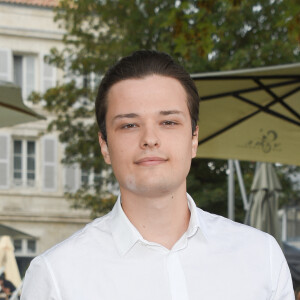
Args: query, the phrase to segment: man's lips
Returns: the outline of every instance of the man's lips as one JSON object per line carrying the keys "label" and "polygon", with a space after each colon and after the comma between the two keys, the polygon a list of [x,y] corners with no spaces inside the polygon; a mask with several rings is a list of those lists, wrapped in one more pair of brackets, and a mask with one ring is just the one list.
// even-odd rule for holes
{"label": "man's lips", "polygon": [[146,158],[142,158],[136,161],[135,164],[136,164],[143,166],[149,166],[161,164],[167,161],[167,159],[160,157],[144,157]]}

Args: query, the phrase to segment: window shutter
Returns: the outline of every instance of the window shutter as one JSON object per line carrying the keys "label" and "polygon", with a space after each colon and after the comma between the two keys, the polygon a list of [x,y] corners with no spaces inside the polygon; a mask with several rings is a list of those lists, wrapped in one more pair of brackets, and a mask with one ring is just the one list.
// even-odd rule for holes
{"label": "window shutter", "polygon": [[33,56],[25,56],[24,59],[25,68],[25,72],[23,73],[25,77],[23,83],[24,81],[24,87],[23,96],[26,101],[28,97],[35,89],[35,57]]}
{"label": "window shutter", "polygon": [[0,80],[7,81],[12,81],[12,55],[11,50],[7,49],[0,49]]}
{"label": "window shutter", "polygon": [[57,187],[57,173],[56,175],[57,170],[56,166],[57,156],[57,142],[55,137],[53,136],[44,136],[42,139],[42,150],[43,174],[43,190],[46,191],[56,191]]}
{"label": "window shutter", "polygon": [[65,166],[64,171],[64,188],[65,192],[69,192],[73,193],[76,192],[79,187],[79,171],[80,171],[78,166],[76,165],[68,165],[70,166]]}
{"label": "window shutter", "polygon": [[56,69],[52,66],[48,64],[44,61],[44,56],[42,56],[42,63],[41,61],[42,68],[41,75],[42,73],[41,79],[42,77],[41,90],[43,93],[47,91],[50,88],[54,87],[56,83]]}
{"label": "window shutter", "polygon": [[0,134],[0,189],[8,189],[9,187],[9,164],[10,142],[9,135]]}

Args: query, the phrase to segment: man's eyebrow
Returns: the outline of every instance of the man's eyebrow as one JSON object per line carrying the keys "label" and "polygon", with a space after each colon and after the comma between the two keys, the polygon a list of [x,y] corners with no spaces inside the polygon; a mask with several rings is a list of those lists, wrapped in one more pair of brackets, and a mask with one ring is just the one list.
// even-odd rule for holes
{"label": "man's eyebrow", "polygon": [[158,114],[165,115],[180,114],[183,114],[183,112],[178,110],[168,110],[166,111],[160,111],[160,113]]}
{"label": "man's eyebrow", "polygon": [[[129,113],[125,114],[120,114],[115,116],[112,121],[114,122],[115,121],[119,119],[130,118],[135,118],[139,117],[139,115],[135,113]],[[179,114],[183,114],[183,112],[178,110],[163,110],[165,111],[160,111],[159,114],[161,115],[168,116],[166,115]]]}
{"label": "man's eyebrow", "polygon": [[118,119],[129,118],[135,118],[139,116],[138,114],[134,113],[129,113],[125,114],[121,114],[117,115],[113,118],[113,122],[114,121]]}

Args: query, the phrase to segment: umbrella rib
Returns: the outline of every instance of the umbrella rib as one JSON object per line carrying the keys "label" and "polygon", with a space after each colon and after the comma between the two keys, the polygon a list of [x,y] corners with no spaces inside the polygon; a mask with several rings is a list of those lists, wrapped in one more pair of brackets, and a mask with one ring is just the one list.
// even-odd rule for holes
{"label": "umbrella rib", "polygon": [[193,80],[234,80],[239,79],[237,80],[253,79],[257,78],[258,79],[293,79],[295,78],[299,80],[300,79],[300,75],[240,75],[230,76],[226,75],[206,76],[201,77],[193,74],[191,76]]}
{"label": "umbrella rib", "polygon": [[[260,109],[259,110],[272,115],[289,122],[294,124],[300,126],[300,122],[294,120],[284,115],[274,111],[270,109],[266,106],[263,106],[256,103],[240,95],[232,95],[236,98],[240,100],[256,107]],[[272,105],[279,102],[279,99],[277,99],[273,101],[272,100],[271,105]]]}
{"label": "umbrella rib", "polygon": [[224,132],[239,124],[255,115],[261,111],[258,110],[254,112],[234,122],[223,128],[219,130],[213,134],[205,138],[198,141],[198,145],[200,145],[214,138]]}
{"label": "umbrella rib", "polygon": [[35,112],[30,112],[24,109],[16,107],[12,105],[0,102],[0,106],[2,106],[13,110],[18,111],[25,114],[32,116],[37,117],[37,114],[33,113]]}
{"label": "umbrella rib", "polygon": [[[244,89],[233,91],[216,94],[211,95],[207,96],[200,96],[201,100],[201,101],[212,100],[210,99],[215,99],[232,95],[234,93],[240,93],[238,94],[252,92],[261,90],[261,87],[253,87],[251,88]],[[266,85],[267,87],[272,88],[284,86],[289,85],[296,83],[297,83],[300,81],[297,79],[294,80],[283,82]],[[236,78],[239,79],[245,79],[243,78]],[[227,78],[222,78],[225,79]],[[252,77],[251,79],[253,79]]]}
{"label": "umbrella rib", "polygon": [[[299,119],[300,119],[300,114],[298,113],[287,104],[284,102],[283,98],[278,97],[270,88],[266,86],[258,79],[254,79],[255,82],[270,95],[275,99],[278,100],[279,103],[294,115]],[[297,89],[298,91],[300,88],[300,87]]]}
{"label": "umbrella rib", "polygon": [[[200,145],[214,138],[224,132],[241,123],[252,117],[262,111],[260,110],[258,110],[240,119],[217,131],[209,136],[198,141],[198,145]],[[291,91],[290,91],[281,97],[282,98],[284,98],[292,94],[298,90],[299,88],[298,86],[297,88]],[[275,100],[263,107],[266,108],[267,108],[271,106],[276,103],[277,103],[277,100]],[[296,122],[295,120],[294,122]]]}

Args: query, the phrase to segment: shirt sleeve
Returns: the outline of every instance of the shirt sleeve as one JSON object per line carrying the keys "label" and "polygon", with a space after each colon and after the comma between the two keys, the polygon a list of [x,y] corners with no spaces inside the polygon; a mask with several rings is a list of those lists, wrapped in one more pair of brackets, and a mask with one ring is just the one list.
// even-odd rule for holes
{"label": "shirt sleeve", "polygon": [[56,285],[51,271],[48,266],[46,260],[41,256],[37,256],[31,263],[25,275],[21,296],[21,300],[61,300],[61,298]]}
{"label": "shirt sleeve", "polygon": [[273,291],[272,295],[271,300],[293,300],[295,299],[290,271],[286,260],[284,255],[281,249],[275,239],[271,236],[269,236],[270,254],[271,273],[272,283],[272,291]]}

